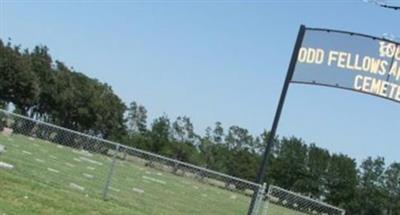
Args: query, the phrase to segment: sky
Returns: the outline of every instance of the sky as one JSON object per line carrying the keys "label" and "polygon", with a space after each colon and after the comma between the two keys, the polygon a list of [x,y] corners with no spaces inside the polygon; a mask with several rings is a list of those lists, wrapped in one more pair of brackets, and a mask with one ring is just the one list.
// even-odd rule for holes
{"label": "sky", "polygon": [[[217,121],[221,121],[226,128],[234,124],[247,128],[255,135],[270,129],[298,30],[300,25],[344,30],[379,36],[388,33],[400,36],[399,20],[400,11],[389,10],[358,0],[303,0],[193,1],[135,1],[131,0],[101,1],[43,1],[20,1],[0,0],[0,38],[30,49],[36,45],[47,45],[54,59],[61,60],[78,71],[109,84],[125,103],[136,101],[148,108],[150,122],[156,117],[166,114],[172,119],[182,115],[190,116],[197,132],[203,133],[207,126],[212,126]],[[380,98],[337,89],[300,85],[291,85],[289,91],[278,130],[279,136],[296,136],[336,153],[345,153],[360,162],[368,156],[383,156],[389,162],[399,161],[400,104]],[[400,1],[390,2],[400,5]]]}

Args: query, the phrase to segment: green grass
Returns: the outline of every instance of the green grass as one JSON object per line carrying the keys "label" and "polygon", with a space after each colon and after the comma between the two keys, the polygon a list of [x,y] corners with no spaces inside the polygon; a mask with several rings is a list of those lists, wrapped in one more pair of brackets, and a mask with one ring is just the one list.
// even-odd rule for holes
{"label": "green grass", "polygon": [[306,215],[303,213],[291,210],[287,208],[283,208],[283,207],[272,204],[269,204],[268,207],[268,214],[266,215]]}
{"label": "green grass", "polygon": [[[111,159],[103,155],[95,154],[91,156],[82,154],[72,148],[62,147],[45,141],[32,139],[19,135],[14,135],[10,138],[0,135],[0,144],[7,146],[6,153],[0,155],[0,161],[15,165],[15,169],[11,170],[0,169],[0,215],[23,214],[39,214],[43,215],[52,214],[105,214],[109,215],[126,214],[153,214],[157,215],[166,214],[178,215],[183,214],[246,214],[250,199],[249,197],[237,192],[233,192],[199,182],[193,179],[155,170],[136,163],[118,160],[116,166],[107,202],[102,200],[102,192],[111,163]],[[299,215],[277,207],[270,206],[270,215]],[[82,186],[84,190],[78,189],[71,184]]]}

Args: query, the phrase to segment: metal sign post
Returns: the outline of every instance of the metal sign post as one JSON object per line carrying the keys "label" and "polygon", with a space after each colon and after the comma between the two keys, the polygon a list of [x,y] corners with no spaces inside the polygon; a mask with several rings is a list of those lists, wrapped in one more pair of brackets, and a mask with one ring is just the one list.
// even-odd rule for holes
{"label": "metal sign post", "polygon": [[[270,133],[268,137],[267,144],[259,170],[257,176],[256,183],[262,184],[267,170],[267,163],[269,154],[272,147],[274,139],[284,104],[289,86],[294,72],[297,60],[298,53],[301,47],[305,32],[305,26],[301,24],[298,34],[297,38],[289,66],[284,84],[275,115],[274,119]],[[254,215],[255,204],[257,199],[258,188],[254,191],[247,215]]]}

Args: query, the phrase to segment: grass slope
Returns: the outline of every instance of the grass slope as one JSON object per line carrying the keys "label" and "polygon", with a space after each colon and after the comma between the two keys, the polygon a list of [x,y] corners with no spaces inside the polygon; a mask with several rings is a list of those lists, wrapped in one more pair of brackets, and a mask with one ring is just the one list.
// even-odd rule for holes
{"label": "grass slope", "polygon": [[[16,169],[10,170],[0,169],[0,215],[25,214],[33,215],[38,214],[44,215],[51,214],[105,214],[109,215],[126,214],[172,214],[176,215],[185,214],[246,214],[250,199],[246,196],[239,193],[232,192],[201,183],[192,179],[178,176],[129,162],[117,161],[109,195],[109,201],[102,201],[102,193],[106,180],[111,161],[108,157],[95,154],[85,154],[79,151],[44,141],[18,135],[14,135],[10,138],[0,135],[0,144],[7,146],[7,152],[0,156],[0,160],[14,165]],[[299,215],[271,205],[269,215]]]}

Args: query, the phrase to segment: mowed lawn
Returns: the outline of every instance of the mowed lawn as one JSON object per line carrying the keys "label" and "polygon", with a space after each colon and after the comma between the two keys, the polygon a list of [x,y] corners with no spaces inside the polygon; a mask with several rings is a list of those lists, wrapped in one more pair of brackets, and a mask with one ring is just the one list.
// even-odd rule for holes
{"label": "mowed lawn", "polygon": [[[7,147],[7,151],[0,156],[0,161],[16,166],[13,170],[0,169],[0,215],[25,214],[39,214],[43,215],[52,214],[105,214],[109,215],[118,214],[169,214],[173,215],[186,214],[246,214],[250,198],[240,193],[230,191],[199,182],[195,180],[160,171],[127,161],[117,160],[114,173],[108,195],[108,201],[103,201],[102,195],[111,163],[111,158],[98,154],[93,154],[48,142],[19,135],[14,135],[7,137],[0,135],[0,144]],[[299,215],[296,213],[270,205],[270,215]]]}

